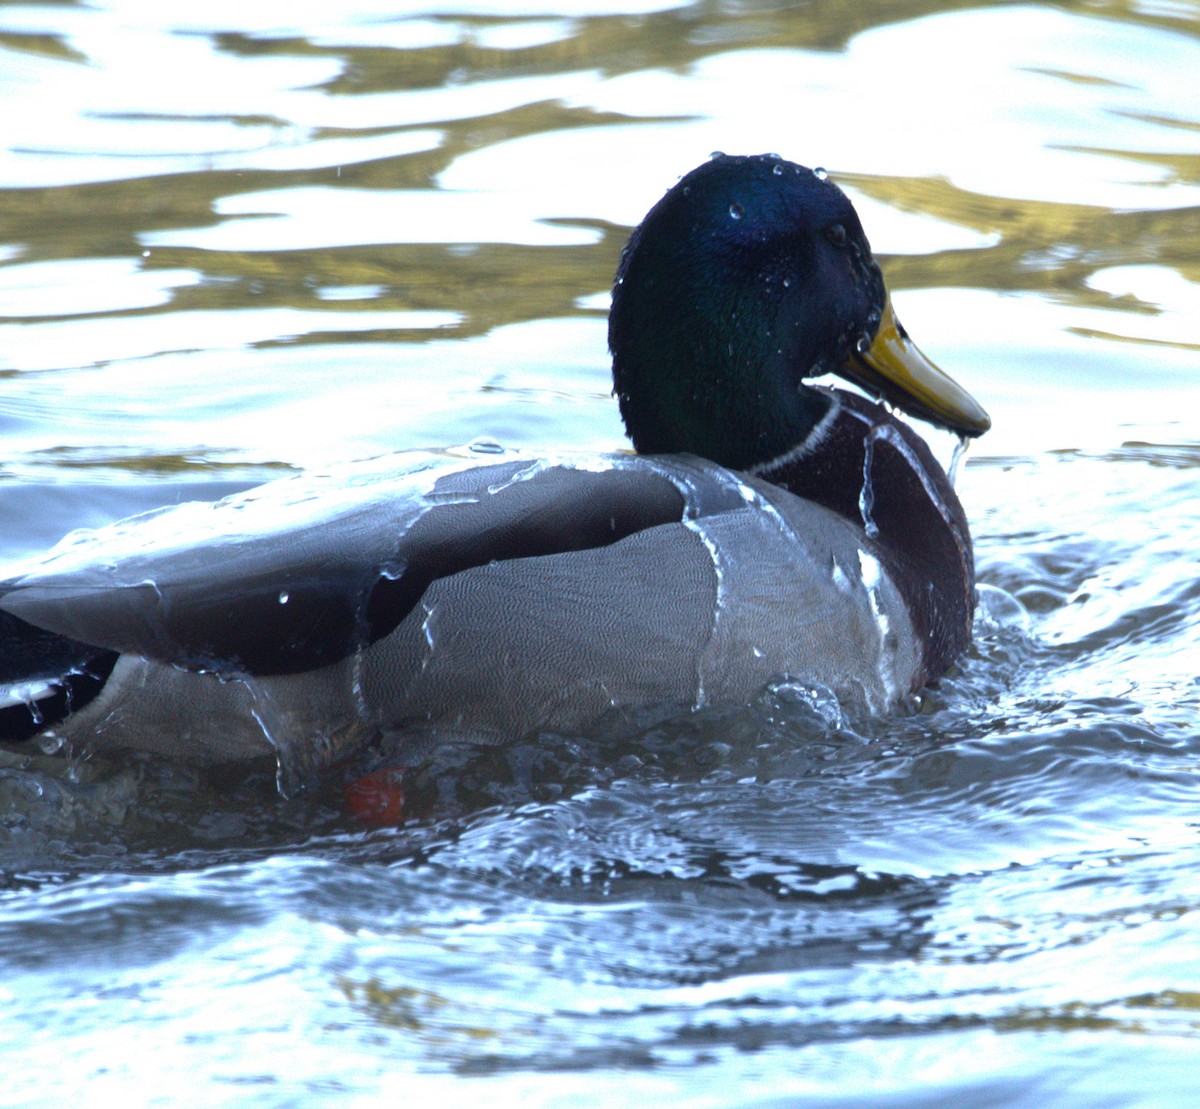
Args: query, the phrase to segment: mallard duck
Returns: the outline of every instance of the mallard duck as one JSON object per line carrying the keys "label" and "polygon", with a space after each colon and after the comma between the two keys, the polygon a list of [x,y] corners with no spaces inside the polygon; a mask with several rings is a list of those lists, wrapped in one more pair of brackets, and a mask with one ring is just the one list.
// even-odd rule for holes
{"label": "mallard duck", "polygon": [[[781,674],[829,690],[865,712],[888,713],[949,667],[969,643],[976,595],[968,522],[948,478],[920,436],[887,405],[967,437],[990,427],[984,409],[916,349],[898,321],[852,203],[823,173],[774,157],[716,155],[670,188],[630,237],[616,274],[609,325],[615,395],[636,453],[545,458],[464,451],[394,457],[275,482],[222,501],[161,510],[68,540],[0,586],[0,738],[85,753],[137,748],[206,764],[281,753],[305,774],[380,738],[412,746],[413,757],[444,738],[503,739],[542,729],[581,730],[622,706],[664,703],[692,707],[744,702]],[[886,403],[812,381],[832,372]]]}

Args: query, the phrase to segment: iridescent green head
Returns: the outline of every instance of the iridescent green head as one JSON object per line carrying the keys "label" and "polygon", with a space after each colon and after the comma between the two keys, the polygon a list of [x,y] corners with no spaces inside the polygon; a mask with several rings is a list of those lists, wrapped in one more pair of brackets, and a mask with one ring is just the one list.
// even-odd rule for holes
{"label": "iridescent green head", "polygon": [[850,200],[823,173],[772,156],[716,156],[681,179],[653,208],[630,238],[617,272],[609,328],[615,388],[628,434],[642,453],[693,452],[734,468],[748,468],[801,444],[829,408],[828,394],[805,386],[804,381],[833,371],[917,416],[964,434],[979,435],[990,425],[986,414],[964,391],[920,354],[893,316],[882,276]]}

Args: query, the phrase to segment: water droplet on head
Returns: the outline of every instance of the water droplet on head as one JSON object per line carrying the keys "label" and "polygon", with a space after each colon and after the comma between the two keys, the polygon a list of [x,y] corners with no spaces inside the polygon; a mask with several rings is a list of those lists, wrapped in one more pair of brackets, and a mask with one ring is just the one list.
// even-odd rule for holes
{"label": "water droplet on head", "polygon": [[710,159],[716,160],[714,159],[724,158],[725,156],[724,152],[720,150],[715,150],[710,153]]}
{"label": "water droplet on head", "polygon": [[790,277],[785,276],[782,281],[783,286],[786,288],[791,288],[791,281]]}
{"label": "water droplet on head", "polygon": [[772,171],[774,175],[779,176],[783,176],[784,170],[782,164],[777,164],[772,167]]}
{"label": "water droplet on head", "polygon": [[278,596],[279,604],[284,605],[288,603],[289,599],[289,593],[285,590],[281,590]]}
{"label": "water droplet on head", "polygon": [[828,178],[828,171],[823,167],[814,167],[812,171],[813,175],[822,181],[826,181]]}
{"label": "water droplet on head", "polygon": [[730,204],[729,211],[730,217],[735,220],[740,220],[744,215],[744,208],[740,203],[734,202]]}

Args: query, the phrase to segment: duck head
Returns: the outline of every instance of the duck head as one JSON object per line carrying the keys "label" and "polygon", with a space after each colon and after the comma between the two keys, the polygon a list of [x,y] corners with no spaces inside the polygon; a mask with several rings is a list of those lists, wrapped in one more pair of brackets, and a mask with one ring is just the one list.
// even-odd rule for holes
{"label": "duck head", "polygon": [[736,469],[751,469],[802,445],[828,412],[831,395],[806,383],[827,373],[838,374],[914,416],[966,436],[980,435],[991,425],[985,410],[916,348],[893,314],[883,277],[849,198],[822,173],[772,156],[716,156],[682,178],[651,210],[626,245],[616,276],[609,327],[615,389],[626,428],[637,450],[643,453],[691,452]]}

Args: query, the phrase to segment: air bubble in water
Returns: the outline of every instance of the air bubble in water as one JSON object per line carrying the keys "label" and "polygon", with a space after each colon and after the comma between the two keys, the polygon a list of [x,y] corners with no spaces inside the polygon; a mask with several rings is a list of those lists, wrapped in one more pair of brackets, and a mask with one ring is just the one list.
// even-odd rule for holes
{"label": "air bubble in water", "polygon": [[65,747],[65,740],[53,732],[46,732],[37,737],[36,742],[39,749],[42,753],[48,756],[56,754]]}
{"label": "air bubble in water", "polygon": [[479,454],[502,454],[506,452],[504,446],[497,441],[488,437],[479,437],[468,443],[468,448],[471,452]]}

